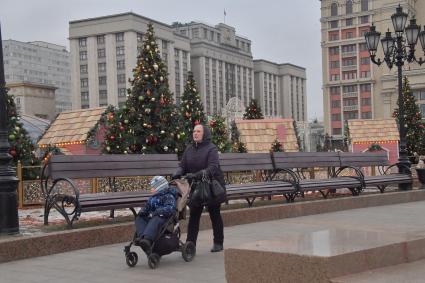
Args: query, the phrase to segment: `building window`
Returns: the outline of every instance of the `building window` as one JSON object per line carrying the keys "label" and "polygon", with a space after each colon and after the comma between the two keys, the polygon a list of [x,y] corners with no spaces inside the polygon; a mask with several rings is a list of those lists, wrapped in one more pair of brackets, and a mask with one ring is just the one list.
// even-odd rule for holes
{"label": "building window", "polygon": [[338,7],[337,3],[332,3],[331,6],[331,16],[337,16],[338,14]]}
{"label": "building window", "polygon": [[337,59],[337,61],[330,61],[330,68],[339,68],[340,67],[340,63]]}
{"label": "building window", "polygon": [[363,57],[361,58],[360,59],[360,64],[363,65],[369,65],[370,63],[370,57]]}
{"label": "building window", "polygon": [[79,53],[80,61],[87,60],[87,51],[80,51]]}
{"label": "building window", "polygon": [[347,18],[346,21],[346,26],[352,26],[353,24],[353,18]]}
{"label": "building window", "polygon": [[358,113],[357,111],[353,112],[355,111],[351,111],[349,112],[345,112],[344,115],[344,120],[354,119],[358,119]]}
{"label": "building window", "polygon": [[84,78],[80,80],[81,86],[82,87],[88,87],[88,79],[86,78]]}
{"label": "building window", "polygon": [[126,88],[119,88],[118,91],[118,97],[125,97],[126,95]]}
{"label": "building window", "polygon": [[182,51],[182,59],[185,60],[187,59],[188,53],[187,51]]}
{"label": "building window", "polygon": [[347,16],[348,14],[352,14],[353,10],[353,4],[352,0],[348,0],[347,2],[346,0],[346,12]]}
{"label": "building window", "polygon": [[79,47],[86,47],[87,45],[87,38],[79,38]]}
{"label": "building window", "polygon": [[357,61],[356,57],[353,57],[349,58],[344,58],[342,61],[342,66],[355,66],[357,65]]}
{"label": "building window", "polygon": [[195,38],[199,38],[199,29],[197,28],[193,28],[192,31],[192,37]]}
{"label": "building window", "polygon": [[97,38],[97,43],[98,45],[105,44],[105,36],[103,35],[98,35]]}
{"label": "building window", "polygon": [[330,87],[330,94],[333,95],[339,95],[340,93],[340,87],[336,86],[338,87]]}
{"label": "building window", "polygon": [[361,101],[361,105],[364,106],[370,106],[371,104],[371,98],[369,97],[367,98],[362,98]]}
{"label": "building window", "polygon": [[350,44],[352,45],[346,45],[342,46],[342,53],[356,52],[356,45],[354,44]]}
{"label": "building window", "polygon": [[340,75],[338,74],[332,74],[330,77],[330,81],[336,81],[340,80]]}
{"label": "building window", "polygon": [[363,24],[369,23],[369,16],[367,15],[363,16],[361,16],[360,19],[360,23]]}
{"label": "building window", "polygon": [[334,41],[339,40],[339,32],[336,33],[334,32],[330,33],[329,34],[329,41]]}
{"label": "building window", "polygon": [[360,77],[363,78],[369,78],[370,76],[370,71],[361,71],[360,73]]}
{"label": "building window", "polygon": [[370,112],[362,112],[361,114],[361,118],[364,119],[372,119],[372,112],[368,111]]}
{"label": "building window", "polygon": [[362,51],[367,51],[368,50],[367,47],[366,43],[359,43],[359,50]]}
{"label": "building window", "polygon": [[330,47],[329,50],[329,55],[338,55],[339,53],[339,47],[337,46],[335,47]]}
{"label": "building window", "polygon": [[98,72],[105,72],[106,70],[106,63],[98,63]]}
{"label": "building window", "polygon": [[360,91],[363,92],[370,92],[371,90],[371,84],[360,84]]}
{"label": "building window", "polygon": [[123,42],[124,40],[124,34],[122,31],[121,33],[117,33],[115,34],[116,38],[116,42]]}
{"label": "building window", "polygon": [[346,35],[346,39],[350,39],[353,38],[353,32],[347,32]]}
{"label": "building window", "polygon": [[346,85],[348,86],[343,86],[343,93],[350,93],[357,92],[357,85]]}
{"label": "building window", "polygon": [[120,46],[116,47],[116,54],[117,56],[124,55],[124,46]]}
{"label": "building window", "polygon": [[361,0],[361,11],[368,11],[368,5],[369,1],[367,0]]}
{"label": "building window", "polygon": [[341,128],[333,128],[332,133],[333,131],[333,135],[341,135]]}
{"label": "building window", "polygon": [[99,90],[99,99],[107,99],[107,90]]}
{"label": "building window", "polygon": [[330,24],[330,28],[338,28],[338,22],[340,21],[336,20],[333,20],[335,21],[330,21],[329,24]]}
{"label": "building window", "polygon": [[104,58],[106,56],[105,53],[105,49],[103,48],[101,49],[99,49],[97,50],[98,54],[98,58]]}
{"label": "building window", "polygon": [[143,41],[143,34],[139,33],[137,33],[137,42],[140,43]]}
{"label": "building window", "polygon": [[87,92],[81,92],[81,100],[89,100],[89,93]]}
{"label": "building window", "polygon": [[340,108],[341,105],[340,100],[332,100],[331,105],[332,108]]}
{"label": "building window", "polygon": [[331,119],[333,121],[341,121],[341,115],[338,113],[334,113],[336,114],[332,114]]}
{"label": "building window", "polygon": [[357,77],[357,71],[351,71],[347,72],[343,72],[342,75],[343,80],[349,80],[356,79]]}
{"label": "building window", "polygon": [[99,79],[99,85],[106,85],[107,84],[107,80],[106,76],[100,76]]}
{"label": "building window", "polygon": [[88,66],[86,65],[80,65],[80,74],[87,74],[88,72]]}
{"label": "building window", "polygon": [[125,60],[118,60],[117,63],[117,69],[121,70],[124,69],[125,69]]}
{"label": "building window", "polygon": [[126,74],[118,74],[117,77],[117,83],[122,84],[120,83],[124,83],[126,82],[125,75]]}

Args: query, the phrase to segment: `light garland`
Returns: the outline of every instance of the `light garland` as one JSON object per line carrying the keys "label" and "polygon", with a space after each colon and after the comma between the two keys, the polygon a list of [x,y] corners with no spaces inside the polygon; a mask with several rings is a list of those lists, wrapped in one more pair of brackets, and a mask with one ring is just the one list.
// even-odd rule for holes
{"label": "light garland", "polygon": [[400,141],[394,140],[389,140],[387,141],[375,141],[359,142],[353,142],[353,144],[358,145],[370,145],[371,143],[384,144],[395,144],[399,142]]}
{"label": "light garland", "polygon": [[[53,144],[53,146],[60,147],[64,147],[68,145],[75,145],[86,144],[86,141],[84,140],[80,141],[69,142],[59,143]],[[52,146],[52,144],[47,144],[49,145],[40,145],[40,148],[46,148],[50,146]]]}

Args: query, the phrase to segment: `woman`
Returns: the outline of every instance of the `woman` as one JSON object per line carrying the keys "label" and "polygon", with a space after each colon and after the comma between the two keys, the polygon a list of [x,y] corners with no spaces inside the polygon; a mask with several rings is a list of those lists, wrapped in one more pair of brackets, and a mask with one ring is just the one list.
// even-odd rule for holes
{"label": "woman", "polygon": [[[218,151],[216,147],[211,141],[211,133],[208,127],[201,125],[195,125],[193,132],[193,143],[187,147],[183,154],[179,168],[173,178],[178,178],[185,174],[188,179],[201,179],[203,174],[203,170],[205,170],[207,174],[218,181],[223,187],[225,186],[224,177],[219,165]],[[224,238],[222,218],[220,212],[220,203],[207,206],[212,224],[214,239],[213,246],[210,252],[218,252],[223,250],[223,242]],[[196,245],[199,228],[200,219],[204,206],[196,206],[192,205],[190,208],[190,216],[188,226],[187,241],[191,241]]]}

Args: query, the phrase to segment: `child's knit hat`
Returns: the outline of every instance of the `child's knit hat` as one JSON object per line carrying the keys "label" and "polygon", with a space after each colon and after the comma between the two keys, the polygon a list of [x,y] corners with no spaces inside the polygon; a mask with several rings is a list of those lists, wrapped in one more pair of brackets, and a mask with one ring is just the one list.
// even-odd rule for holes
{"label": "child's knit hat", "polygon": [[168,182],[165,177],[161,176],[155,176],[150,182],[149,184],[155,191],[157,193],[167,188],[168,188]]}

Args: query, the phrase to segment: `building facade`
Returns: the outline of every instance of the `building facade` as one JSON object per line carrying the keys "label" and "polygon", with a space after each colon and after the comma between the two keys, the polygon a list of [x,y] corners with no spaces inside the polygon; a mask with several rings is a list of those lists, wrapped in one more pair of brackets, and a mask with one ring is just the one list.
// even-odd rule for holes
{"label": "building facade", "polygon": [[250,99],[254,97],[254,79],[253,60],[251,50],[251,41],[244,37],[237,35],[233,27],[221,23],[215,26],[211,26],[200,22],[193,22],[185,24],[174,24],[176,32],[190,38],[191,58],[191,67],[200,92],[207,115],[212,115],[218,113],[225,114],[227,104],[231,98],[237,98],[243,105],[247,105]]}
{"label": "building facade", "polygon": [[5,85],[9,89],[9,93],[14,95],[15,102],[17,110],[20,115],[24,114],[37,117],[43,119],[51,121],[55,118],[55,95],[56,87],[51,86],[47,85],[22,82],[24,83],[10,83]]}
{"label": "building facade", "polygon": [[297,121],[307,121],[307,106],[306,83],[306,72],[305,68],[290,64],[278,64],[264,60],[254,60],[254,75],[255,97],[260,104],[263,113],[265,117],[273,117],[292,118]]}
{"label": "building facade", "polygon": [[176,101],[179,101],[190,66],[190,44],[188,38],[175,33],[171,26],[152,20],[130,12],[116,15],[73,21],[69,22],[69,35],[71,54],[71,65],[73,109],[92,108],[110,105],[121,106],[126,102],[127,90],[130,86],[129,79],[133,77],[133,69],[137,63],[137,56],[142,47],[144,34],[147,30],[148,23],[152,23],[154,27],[161,56],[168,69],[170,90],[175,96]]}
{"label": "building facade", "polygon": [[[409,14],[409,19],[415,14],[419,26],[425,24],[425,1],[411,0],[321,0],[322,51],[323,89],[324,116],[325,132],[337,139],[341,139],[344,134],[345,121],[352,119],[381,119],[390,118],[397,105],[398,94],[397,79],[397,68],[389,69],[385,63],[379,67],[371,62],[364,37],[373,22],[382,37],[387,30],[394,31],[390,16],[395,13],[396,7],[400,4],[405,12]],[[411,87],[415,95],[423,101],[420,101],[422,113],[425,114],[425,83],[425,69],[414,63],[405,65],[403,74],[409,78]],[[377,58],[384,58],[381,46],[378,46]],[[417,54],[421,53],[419,44],[417,49]]]}
{"label": "building facade", "polygon": [[5,74],[6,84],[29,83],[40,85],[45,85],[47,88],[52,87],[56,87],[55,98],[55,114],[71,108],[71,87],[70,64],[70,54],[64,46],[39,41],[31,42],[22,42],[14,40],[3,40],[3,47]]}

